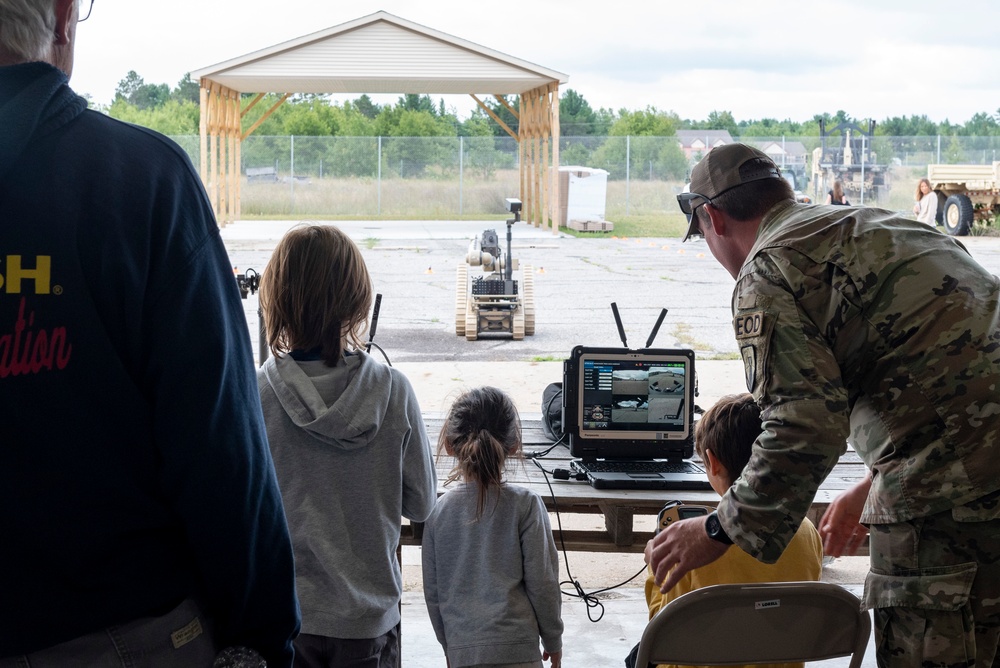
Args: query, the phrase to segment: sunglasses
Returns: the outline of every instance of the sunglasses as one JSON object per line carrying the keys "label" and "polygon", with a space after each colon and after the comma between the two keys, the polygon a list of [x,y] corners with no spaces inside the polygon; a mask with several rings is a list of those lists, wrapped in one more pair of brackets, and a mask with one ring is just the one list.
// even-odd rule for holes
{"label": "sunglasses", "polygon": [[686,216],[689,223],[690,223],[696,209],[701,206],[707,203],[711,203],[711,199],[698,193],[690,192],[685,192],[677,195],[677,200],[681,210]]}

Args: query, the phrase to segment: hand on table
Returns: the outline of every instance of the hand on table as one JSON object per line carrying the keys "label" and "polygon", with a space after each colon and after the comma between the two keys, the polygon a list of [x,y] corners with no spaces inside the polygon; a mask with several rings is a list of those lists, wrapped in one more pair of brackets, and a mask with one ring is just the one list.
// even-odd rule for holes
{"label": "hand on table", "polygon": [[675,522],[659,533],[648,543],[646,548],[647,560],[654,574],[654,580],[663,594],[669,591],[680,579],[688,571],[711,563],[723,555],[730,546],[714,540],[708,536],[705,527],[705,517],[699,517]]}
{"label": "hand on table", "polygon": [[824,513],[820,522],[819,531],[823,541],[824,554],[836,557],[855,554],[868,534],[867,527],[859,522],[871,485],[870,474],[866,479],[845,491],[832,502]]}

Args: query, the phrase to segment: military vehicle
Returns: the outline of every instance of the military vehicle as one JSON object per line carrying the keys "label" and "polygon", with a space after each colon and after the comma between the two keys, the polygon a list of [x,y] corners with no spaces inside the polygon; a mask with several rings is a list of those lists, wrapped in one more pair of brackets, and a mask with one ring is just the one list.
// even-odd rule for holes
{"label": "military vehicle", "polygon": [[[872,149],[872,140],[876,123],[869,120],[867,132],[855,123],[841,123],[827,131],[825,121],[820,119],[821,146],[813,150],[812,178],[815,202],[823,203],[834,182],[839,180],[848,199],[853,204],[862,204],[870,202],[883,202],[887,198],[890,186],[890,171],[887,165],[878,164],[876,154]],[[839,131],[840,137],[832,136]]]}
{"label": "military vehicle", "polygon": [[[472,241],[464,262],[457,266],[455,333],[471,341],[476,340],[481,333],[509,333],[514,340],[521,340],[527,335],[533,335],[535,330],[534,278],[532,266],[526,264],[522,267],[512,256],[512,225],[520,221],[521,200],[507,197],[505,208],[515,216],[507,221],[506,253],[500,246],[496,231],[492,229],[485,230],[480,238]],[[484,275],[470,278],[469,266],[482,268]],[[521,280],[514,279],[515,273],[520,268]]]}
{"label": "military vehicle", "polygon": [[993,162],[992,165],[966,165],[934,164],[928,165],[928,176],[932,189],[938,195],[938,206],[937,221],[941,223],[949,235],[960,236],[968,234],[975,222],[987,220],[1000,213],[1000,162]]}

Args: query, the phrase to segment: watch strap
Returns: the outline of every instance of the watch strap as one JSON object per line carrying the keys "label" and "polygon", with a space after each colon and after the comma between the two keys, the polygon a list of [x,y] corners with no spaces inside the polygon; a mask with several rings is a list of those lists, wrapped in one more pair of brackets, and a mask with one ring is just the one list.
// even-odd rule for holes
{"label": "watch strap", "polygon": [[707,517],[705,526],[707,534],[711,539],[726,545],[732,545],[733,541],[724,530],[719,519],[717,512],[712,512]]}

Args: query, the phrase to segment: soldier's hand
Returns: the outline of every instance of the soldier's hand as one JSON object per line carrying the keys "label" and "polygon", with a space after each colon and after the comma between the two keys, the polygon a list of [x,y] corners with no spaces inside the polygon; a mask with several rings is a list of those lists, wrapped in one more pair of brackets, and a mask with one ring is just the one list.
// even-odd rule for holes
{"label": "soldier's hand", "polygon": [[868,533],[867,527],[859,523],[860,519],[871,485],[871,476],[844,492],[833,501],[824,513],[820,522],[819,531],[823,541],[824,553],[829,556],[837,557],[845,555],[853,555],[864,541]]}
{"label": "soldier's hand", "polygon": [[656,535],[651,542],[651,549],[647,548],[650,558],[649,563],[654,575],[654,582],[659,586],[662,593],[669,591],[680,579],[688,571],[711,563],[723,555],[730,546],[711,539],[706,532],[704,516],[675,522]]}

